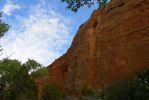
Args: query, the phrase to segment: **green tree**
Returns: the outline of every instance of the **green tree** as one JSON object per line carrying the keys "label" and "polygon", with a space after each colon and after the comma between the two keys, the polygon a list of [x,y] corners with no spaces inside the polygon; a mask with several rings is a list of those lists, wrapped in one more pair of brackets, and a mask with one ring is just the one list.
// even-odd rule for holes
{"label": "green tree", "polygon": [[41,68],[36,71],[31,73],[31,77],[35,79],[41,77],[47,76],[48,74],[48,69],[45,67],[43,67]]}
{"label": "green tree", "polygon": [[[4,36],[4,35],[8,30],[10,26],[4,22],[2,20],[2,13],[0,13],[0,38]],[[2,49],[0,45],[0,55],[2,55],[2,53],[1,53],[3,49]]]}
{"label": "green tree", "polygon": [[19,71],[21,72],[17,73],[16,78],[14,82],[11,86],[11,89],[7,92],[9,92],[9,95],[6,96],[10,99],[7,100],[37,100],[38,91],[38,87],[34,79],[33,79],[29,76],[25,70],[21,70]]}
{"label": "green tree", "polygon": [[62,2],[66,2],[68,6],[67,7],[67,8],[73,10],[71,11],[77,12],[79,8],[86,5],[86,6],[91,7],[93,5],[95,4],[93,3],[98,3],[100,7],[101,6],[105,7],[106,3],[107,5],[108,0],[61,0]]}
{"label": "green tree", "polygon": [[0,39],[3,35],[4,37],[4,33],[7,32],[10,26],[4,22],[2,20],[2,13],[0,13]]}
{"label": "green tree", "polygon": [[6,91],[10,89],[11,85],[13,84],[16,77],[16,72],[18,72],[19,71],[21,67],[21,63],[17,60],[14,60],[4,59],[0,61],[0,96],[1,100],[3,100],[5,97]]}
{"label": "green tree", "polygon": [[35,80],[36,77],[34,77],[33,78],[32,73],[34,73],[39,70],[41,70],[39,69],[43,66],[41,64],[36,61],[32,59],[28,59],[28,61],[26,63],[22,64],[21,69],[17,74],[16,77],[14,84],[12,87],[9,97],[10,99],[8,100],[12,100],[13,97],[14,99],[15,100],[37,100],[38,94],[38,88],[37,84]]}
{"label": "green tree", "polygon": [[27,71],[28,73],[32,73],[36,71],[42,67],[43,67],[41,64],[36,61],[32,59],[28,59],[28,61],[27,62],[23,64],[23,66]]}
{"label": "green tree", "polygon": [[0,100],[37,100],[38,94],[38,87],[35,78],[37,77],[32,77],[32,73],[34,73],[30,71],[33,70],[38,69],[37,72],[42,65],[37,62],[33,60],[28,60],[26,63],[22,64],[18,60],[4,59],[2,60],[0,60]]}

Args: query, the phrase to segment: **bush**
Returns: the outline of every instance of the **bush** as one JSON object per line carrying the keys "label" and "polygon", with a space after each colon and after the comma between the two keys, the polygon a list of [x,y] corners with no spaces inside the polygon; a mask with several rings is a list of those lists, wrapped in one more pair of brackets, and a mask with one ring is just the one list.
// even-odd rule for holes
{"label": "bush", "polygon": [[133,89],[134,91],[133,90],[134,95],[133,93],[133,98],[136,100],[149,100],[149,69],[146,69],[136,74],[132,82],[133,82],[133,86],[132,84],[133,88]]}
{"label": "bush", "polygon": [[149,69],[146,69],[138,73],[130,80],[120,81],[122,82],[116,83],[114,84],[105,89],[103,93],[104,95],[104,100],[149,100]]}
{"label": "bush", "polygon": [[84,86],[81,91],[83,96],[94,96],[94,92],[85,85]]}
{"label": "bush", "polygon": [[62,96],[63,98],[63,93],[59,84],[55,82],[53,83],[50,84],[50,86],[47,82],[45,85],[44,89],[44,93],[42,97],[42,100],[61,100]]}
{"label": "bush", "polygon": [[129,82],[125,81],[117,83],[116,83],[112,85],[106,89],[105,90],[105,94],[104,99],[107,100],[132,100],[130,99],[131,97],[130,98],[131,94],[130,96],[131,91],[129,86]]}

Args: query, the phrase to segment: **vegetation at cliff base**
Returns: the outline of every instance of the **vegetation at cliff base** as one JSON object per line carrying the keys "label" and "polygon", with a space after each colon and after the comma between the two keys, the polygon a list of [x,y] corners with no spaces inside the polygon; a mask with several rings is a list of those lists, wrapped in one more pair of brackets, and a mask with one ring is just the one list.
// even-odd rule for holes
{"label": "vegetation at cliff base", "polygon": [[94,96],[94,91],[93,91],[90,89],[85,85],[84,85],[81,91],[82,95],[85,96]]}
{"label": "vegetation at cliff base", "polygon": [[42,76],[44,76],[40,74],[45,74],[45,69],[43,73],[39,70],[42,70],[42,65],[37,62],[34,60],[29,59],[26,63],[21,64],[21,62],[17,60],[5,59],[2,60],[0,60],[0,98],[1,98],[0,100],[37,100],[38,98],[38,85],[36,80],[40,75]]}
{"label": "vegetation at cliff base", "polygon": [[104,91],[104,100],[149,100],[149,69],[144,69],[146,70],[141,71],[137,73],[136,73],[134,77],[128,80],[126,80],[120,81],[116,83],[111,85],[107,88]]}
{"label": "vegetation at cliff base", "polygon": [[61,89],[61,86],[56,82],[54,82],[50,84],[47,82],[44,84],[43,94],[41,98],[43,99],[41,100],[61,100],[62,99],[64,95]]}

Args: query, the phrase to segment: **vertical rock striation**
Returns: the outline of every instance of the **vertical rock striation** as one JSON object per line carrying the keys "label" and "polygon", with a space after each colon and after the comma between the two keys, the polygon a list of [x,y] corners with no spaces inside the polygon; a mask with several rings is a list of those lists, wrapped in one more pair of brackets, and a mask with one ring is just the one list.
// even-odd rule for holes
{"label": "vertical rock striation", "polygon": [[48,66],[49,72],[48,79],[49,83],[54,82],[58,82],[62,85],[64,89],[68,90],[70,92],[80,91],[84,85],[87,85],[89,88],[97,90],[106,86],[116,81],[126,78],[130,76],[135,72],[145,68],[149,66],[149,0],[112,0],[107,6],[106,8],[102,8],[95,10],[88,21],[81,25],[73,41],[71,46],[68,50],[63,56],[56,60],[50,65]]}

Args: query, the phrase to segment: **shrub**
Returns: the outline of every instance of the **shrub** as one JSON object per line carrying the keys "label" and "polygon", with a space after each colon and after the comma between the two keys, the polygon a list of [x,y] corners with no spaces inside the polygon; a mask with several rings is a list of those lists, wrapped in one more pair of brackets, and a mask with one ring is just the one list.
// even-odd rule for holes
{"label": "shrub", "polygon": [[149,69],[146,69],[136,74],[135,75],[131,80],[127,80],[116,83],[112,85],[105,89],[103,93],[104,95],[104,100],[149,100]]}
{"label": "shrub", "polygon": [[130,98],[131,94],[130,96],[131,91],[129,86],[129,82],[128,81],[124,81],[122,82],[116,83],[111,85],[111,86],[106,89],[105,88],[105,92],[104,99],[107,100],[132,100],[130,99],[131,97]]}
{"label": "shrub", "polygon": [[59,84],[55,82],[50,84],[46,83],[44,89],[44,93],[42,97],[42,100],[61,100],[62,96],[63,98],[63,93]]}
{"label": "shrub", "polygon": [[82,91],[81,91],[83,96],[94,96],[94,92],[85,85],[84,86],[82,89]]}

